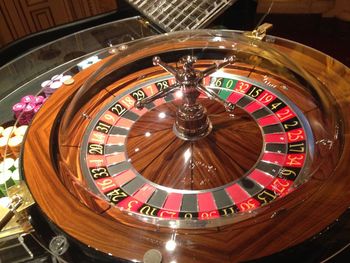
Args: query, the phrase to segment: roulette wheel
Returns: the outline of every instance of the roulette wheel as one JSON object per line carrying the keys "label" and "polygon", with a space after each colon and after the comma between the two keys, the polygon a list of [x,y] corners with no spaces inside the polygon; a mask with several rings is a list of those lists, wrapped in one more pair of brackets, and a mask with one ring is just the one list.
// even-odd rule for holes
{"label": "roulette wheel", "polygon": [[338,62],[315,50],[283,39],[269,37],[264,40],[234,31],[199,30],[176,32],[133,41],[104,57],[93,65],[73,75],[72,80],[63,84],[43,105],[28,129],[22,150],[21,171],[31,194],[44,217],[57,232],[88,250],[99,251],[99,256],[122,262],[228,262],[253,260],[274,254],[301,243],[320,232],[340,216],[349,206],[349,198],[347,169],[349,161],[349,120],[347,116],[350,83],[348,69]]}

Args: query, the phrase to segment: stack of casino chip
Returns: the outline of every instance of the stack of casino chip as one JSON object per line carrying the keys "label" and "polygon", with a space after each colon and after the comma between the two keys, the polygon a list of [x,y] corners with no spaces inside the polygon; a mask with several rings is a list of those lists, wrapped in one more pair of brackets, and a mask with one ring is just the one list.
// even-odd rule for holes
{"label": "stack of casino chip", "polygon": [[98,56],[94,55],[96,56],[92,56],[84,60],[77,64],[77,66],[79,70],[80,71],[81,71],[100,61],[101,60]]}
{"label": "stack of casino chip", "polygon": [[8,127],[5,129],[3,129],[1,134],[0,135],[0,156],[4,159],[9,157],[13,157],[18,158],[20,154],[21,145],[23,140],[23,136],[24,136],[28,126],[27,125],[23,125],[18,127],[12,126]]}
{"label": "stack of casino chip", "polygon": [[0,198],[1,198],[7,195],[7,190],[12,186],[17,185],[20,179],[18,165],[20,150],[21,145],[28,126],[24,125],[19,127],[11,126],[5,128],[0,125]]}
{"label": "stack of casino chip", "polygon": [[19,183],[20,178],[19,174],[18,163],[18,158],[16,159],[10,158],[6,158],[1,162],[0,163],[0,197],[3,197],[7,195],[7,190],[11,187]]}
{"label": "stack of casino chip", "polygon": [[57,75],[53,76],[50,80],[43,81],[41,85],[43,93],[44,93],[46,97],[47,97],[51,96],[54,92],[64,84],[69,85],[73,83],[74,81],[74,80],[71,75],[67,75],[59,74],[61,75]]}
{"label": "stack of casino chip", "polygon": [[13,137],[15,128],[14,126],[9,126],[11,127],[3,128],[1,133],[0,136],[0,156],[1,158],[5,158],[11,156],[12,154],[12,153],[8,145],[9,139],[9,138]]}
{"label": "stack of casino chip", "polygon": [[35,114],[40,108],[45,101],[45,98],[42,96],[25,95],[27,96],[22,97],[21,101],[20,102],[13,105],[12,109],[14,113],[15,118],[17,119],[20,125],[28,125],[31,121]]}

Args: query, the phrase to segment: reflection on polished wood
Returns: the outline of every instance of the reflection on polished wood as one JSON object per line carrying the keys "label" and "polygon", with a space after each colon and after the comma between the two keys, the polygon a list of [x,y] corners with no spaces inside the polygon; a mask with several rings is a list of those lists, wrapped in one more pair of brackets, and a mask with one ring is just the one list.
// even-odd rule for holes
{"label": "reflection on polished wood", "polygon": [[[348,73],[339,76],[336,70],[337,63],[327,68],[318,60],[297,51],[283,50],[296,61],[302,62],[311,71],[317,73],[330,90],[331,95],[339,106],[339,113],[343,118],[342,138],[339,134],[342,144],[334,142],[335,152],[343,148],[341,156],[331,155],[327,148],[318,147],[317,152],[327,160],[315,159],[311,167],[312,172],[318,166],[322,167],[309,181],[281,200],[277,201],[266,207],[256,216],[241,222],[216,228],[189,230],[173,230],[144,223],[122,212],[95,196],[84,188],[84,182],[78,164],[79,149],[84,131],[71,138],[73,145],[58,146],[63,159],[59,159],[59,175],[54,168],[52,158],[55,154],[50,137],[54,130],[53,126],[65,102],[96,68],[94,66],[76,75],[74,85],[60,89],[50,98],[36,116],[28,132],[24,146],[23,167],[27,183],[37,203],[46,216],[68,235],[91,247],[120,258],[141,260],[147,250],[155,248],[162,253],[164,262],[175,260],[179,262],[232,262],[252,259],[275,253],[304,241],[322,230],[343,213],[350,205],[348,166],[350,162],[350,124],[348,116],[350,96],[349,87],[350,77]],[[332,132],[324,128],[333,125],[322,118],[319,122],[313,124],[315,140],[327,139]],[[173,252],[166,249],[166,242],[171,239],[175,232],[177,246]],[[166,131],[154,131],[169,144],[174,136]],[[150,162],[141,156],[134,155],[134,163],[140,162],[141,171]],[[321,115],[312,104],[305,104],[310,106],[312,114]],[[136,136],[130,151],[139,143],[136,135],[129,136]],[[234,141],[238,144],[243,142],[238,136]],[[68,163],[73,163],[75,167],[63,167]],[[239,145],[240,149],[245,150],[244,145]],[[303,105],[296,104],[304,111]],[[255,149],[262,147],[259,142]],[[208,135],[208,145],[212,142]],[[149,158],[158,160],[154,155]],[[144,154],[153,154],[152,150]],[[183,147],[179,141],[178,147]],[[246,131],[243,124],[242,131]],[[219,125],[227,125],[223,122]],[[216,184],[224,183],[228,180]]]}
{"label": "reflection on polished wood", "polygon": [[[241,109],[237,108],[232,116],[224,110],[223,106],[217,102],[206,99],[198,100],[207,110],[208,116],[213,126],[212,132],[204,138],[194,141],[185,141],[177,137],[172,130],[175,120],[174,116],[176,111],[175,105],[180,102],[169,103],[157,107],[144,115],[132,126],[127,139],[128,156],[133,167],[146,178],[157,184],[171,188],[187,190],[203,190],[222,186],[242,177],[257,161],[263,147],[261,132],[255,121]],[[165,118],[158,117],[161,112]],[[246,144],[247,140],[251,143]]]}

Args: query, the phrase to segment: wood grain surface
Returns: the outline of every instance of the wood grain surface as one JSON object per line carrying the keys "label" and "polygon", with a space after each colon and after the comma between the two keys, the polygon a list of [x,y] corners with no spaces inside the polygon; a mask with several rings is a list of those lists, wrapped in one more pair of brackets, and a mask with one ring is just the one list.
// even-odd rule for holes
{"label": "wood grain surface", "polygon": [[[208,136],[198,141],[185,141],[177,137],[172,130],[175,119],[174,103],[169,103],[159,106],[143,115],[132,127],[127,138],[127,153],[134,168],[146,178],[155,183],[171,188],[189,190],[203,190],[222,186],[242,177],[257,162],[263,145],[261,132],[255,121],[245,112],[237,108],[233,119],[220,103],[207,99],[198,100],[205,108],[214,128]],[[186,152],[191,156],[188,160],[184,162],[184,156]],[[164,113],[167,117],[163,119],[158,118],[159,113]],[[149,132],[152,136],[146,137],[145,132]],[[248,146],[244,140],[251,142]]]}
{"label": "wood grain surface", "polygon": [[50,28],[71,22],[116,10],[117,6],[115,1],[111,0],[101,0],[97,1],[93,0],[81,1],[72,1],[68,0],[58,1],[47,1],[49,0],[35,1],[31,0],[25,1],[16,0],[12,1],[0,1],[0,25],[1,29],[0,36],[0,46],[4,46],[4,45],[27,35],[31,34]]}

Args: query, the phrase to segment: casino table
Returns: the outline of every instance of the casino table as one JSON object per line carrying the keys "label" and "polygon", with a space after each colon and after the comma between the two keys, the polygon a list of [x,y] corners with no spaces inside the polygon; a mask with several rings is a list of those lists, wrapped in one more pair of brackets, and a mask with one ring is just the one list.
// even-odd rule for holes
{"label": "casino table", "polygon": [[[162,35],[150,34],[139,39],[101,49],[49,72],[51,77],[41,78],[35,94],[48,97],[30,121],[21,149],[19,171],[35,203],[27,209],[35,238],[64,262],[206,262],[276,262],[284,260],[311,262],[326,260],[345,243],[320,250],[320,243],[337,239],[339,233],[329,230],[336,222],[346,220],[350,200],[348,168],[349,164],[349,100],[350,82],[349,69],[339,62],[316,50],[288,40],[270,36],[259,39],[238,31],[220,30],[196,30],[170,33]],[[20,221],[27,226],[29,220]],[[45,227],[41,227],[39,222],[45,222]]]}

